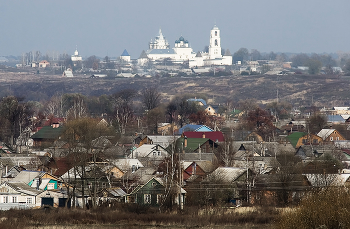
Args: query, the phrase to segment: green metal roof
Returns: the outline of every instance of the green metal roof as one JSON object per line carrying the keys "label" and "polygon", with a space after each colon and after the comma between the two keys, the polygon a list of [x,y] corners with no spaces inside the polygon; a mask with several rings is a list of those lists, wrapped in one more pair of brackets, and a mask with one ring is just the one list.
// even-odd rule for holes
{"label": "green metal roof", "polygon": [[31,136],[32,139],[57,139],[61,134],[63,130],[63,128],[64,127],[60,126],[56,128],[51,127],[53,126],[43,126],[38,132]]}
{"label": "green metal roof", "polygon": [[292,147],[296,147],[296,145],[299,139],[307,134],[308,133],[302,132],[295,132],[291,134],[292,135],[287,136],[287,138],[291,143],[294,146]]}
{"label": "green metal roof", "polygon": [[184,138],[179,138],[177,141],[177,145],[179,149],[182,149],[182,145],[184,150],[188,152],[189,151],[194,151],[199,148],[199,146],[203,145],[203,144],[209,140],[211,139],[207,138],[187,138],[187,147],[184,147]]}

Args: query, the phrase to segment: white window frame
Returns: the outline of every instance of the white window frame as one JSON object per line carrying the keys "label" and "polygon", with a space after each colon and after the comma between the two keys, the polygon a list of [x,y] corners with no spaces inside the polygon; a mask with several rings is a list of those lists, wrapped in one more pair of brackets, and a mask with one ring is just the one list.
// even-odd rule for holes
{"label": "white window frame", "polygon": [[162,200],[163,196],[162,194],[157,194],[157,204],[160,204]]}
{"label": "white window frame", "polygon": [[47,190],[51,190],[55,189],[55,184],[53,183],[48,183],[47,186]]}
{"label": "white window frame", "polygon": [[26,199],[26,203],[29,204],[33,204],[33,200],[32,197],[27,197]]}
{"label": "white window frame", "polygon": [[13,196],[12,199],[12,203],[17,203],[17,196]]}
{"label": "white window frame", "polygon": [[3,203],[8,203],[8,196],[3,196]]}
{"label": "white window frame", "polygon": [[151,194],[144,194],[144,204],[151,204]]}

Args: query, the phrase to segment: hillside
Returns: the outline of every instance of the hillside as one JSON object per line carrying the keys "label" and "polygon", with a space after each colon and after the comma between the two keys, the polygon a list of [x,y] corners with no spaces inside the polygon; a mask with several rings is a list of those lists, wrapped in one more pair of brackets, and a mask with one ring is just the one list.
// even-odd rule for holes
{"label": "hillside", "polygon": [[84,76],[73,78],[64,78],[60,76],[32,75],[17,73],[0,73],[0,96],[3,97],[9,95],[21,96],[28,100],[36,100],[40,101],[48,99],[56,93],[79,93],[90,96],[98,96],[104,94],[112,94],[123,89],[132,88],[136,90],[142,90],[142,88],[150,86],[157,86],[159,90],[162,94],[163,102],[168,101],[173,95],[194,94],[205,94],[207,98],[214,99],[214,103],[224,103],[229,99],[233,101],[238,101],[242,99],[254,98],[263,103],[271,102],[276,100],[278,90],[279,99],[288,101],[293,104],[297,105],[306,106],[313,104],[317,106],[340,106],[349,105],[350,93],[348,89],[350,85],[350,78],[334,76],[314,76],[296,75],[274,76],[261,75],[257,76],[236,76],[214,77],[199,77],[149,78],[118,78],[114,79],[100,78],[91,78]]}

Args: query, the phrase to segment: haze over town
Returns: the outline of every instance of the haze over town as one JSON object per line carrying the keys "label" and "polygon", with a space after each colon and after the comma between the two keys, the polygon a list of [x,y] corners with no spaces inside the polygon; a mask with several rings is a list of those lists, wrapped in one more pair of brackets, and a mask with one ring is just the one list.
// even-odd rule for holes
{"label": "haze over town", "polygon": [[332,1],[318,0],[312,0],[276,1],[272,0],[260,1],[253,0],[245,1],[213,1],[209,0],[175,1],[162,1],[158,0],[150,1],[135,0],[131,1],[104,1],[98,2],[89,0],[85,1],[51,1],[35,0],[30,2],[10,1],[0,1],[1,34],[0,47],[0,56],[17,55],[34,50],[40,50],[44,55],[48,52],[71,53],[77,45],[83,57],[87,57],[91,55],[104,56],[119,56],[123,50],[127,49],[132,58],[137,58],[143,50],[147,48],[147,43],[161,27],[169,42],[173,43],[181,35],[188,39],[195,52],[200,51],[207,45],[208,37],[208,31],[215,24],[221,29],[224,48],[229,49],[233,52],[242,47],[259,50],[261,52],[273,52],[335,53],[339,51],[346,52],[350,51],[350,46],[349,42],[350,32],[347,28],[350,17],[348,13],[349,2],[345,0]]}

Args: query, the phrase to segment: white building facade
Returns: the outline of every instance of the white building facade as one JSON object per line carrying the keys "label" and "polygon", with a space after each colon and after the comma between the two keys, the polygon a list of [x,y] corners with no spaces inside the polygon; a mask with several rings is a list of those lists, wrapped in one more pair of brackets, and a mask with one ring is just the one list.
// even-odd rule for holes
{"label": "white building facade", "polygon": [[[161,30],[159,30],[159,35],[155,37],[156,38],[149,43],[149,49],[145,53],[147,56],[148,60],[153,62],[166,60],[170,61],[174,63],[180,64],[188,62],[190,68],[196,67],[218,65],[232,65],[232,57],[228,50],[225,55],[221,55],[221,42],[220,31],[218,27],[214,26],[210,33],[209,48],[208,53],[204,52],[199,52],[196,54],[190,46],[188,41],[183,38],[182,36],[177,40],[175,42],[174,48],[170,49],[169,43],[163,35]],[[145,59],[145,55],[141,53],[140,58]],[[139,63],[140,64],[145,62],[140,60]]]}

